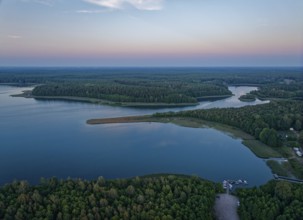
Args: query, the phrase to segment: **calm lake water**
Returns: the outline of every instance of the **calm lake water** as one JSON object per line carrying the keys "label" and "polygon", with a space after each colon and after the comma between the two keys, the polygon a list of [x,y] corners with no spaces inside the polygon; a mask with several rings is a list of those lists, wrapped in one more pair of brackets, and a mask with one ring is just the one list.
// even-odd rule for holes
{"label": "calm lake water", "polygon": [[213,181],[221,181],[225,179],[247,179],[251,185],[261,185],[273,177],[270,170],[262,159],[257,158],[249,149],[242,145],[240,139],[236,139],[220,131],[210,128],[186,128],[171,124],[151,123],[118,124],[104,125],[87,125],[85,120],[93,118],[148,114],[161,111],[219,107],[238,107],[250,104],[262,104],[260,100],[250,103],[239,102],[238,97],[255,88],[251,87],[229,87],[235,96],[223,100],[212,102],[202,102],[199,106],[182,108],[164,109],[153,109],[125,108],[66,101],[46,101],[13,97],[9,95],[19,93],[27,88],[18,88],[7,86],[0,86],[0,184],[23,179],[27,180],[31,183],[39,182],[40,177],[77,178],[86,178],[91,179],[100,176],[107,178],[120,178],[159,173],[194,174]]}

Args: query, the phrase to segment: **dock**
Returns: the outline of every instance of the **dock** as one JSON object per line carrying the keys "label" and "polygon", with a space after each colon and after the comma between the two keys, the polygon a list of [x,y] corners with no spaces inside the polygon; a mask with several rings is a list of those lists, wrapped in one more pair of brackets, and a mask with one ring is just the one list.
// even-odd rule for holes
{"label": "dock", "polygon": [[222,184],[224,189],[226,189],[227,194],[229,194],[229,191],[233,189],[233,185],[246,185],[249,183],[245,180],[240,179],[238,180],[223,180]]}
{"label": "dock", "polygon": [[283,180],[295,183],[299,183],[303,184],[303,180],[298,179],[294,178],[284,177],[286,176],[280,176],[276,174],[273,175],[276,180]]}

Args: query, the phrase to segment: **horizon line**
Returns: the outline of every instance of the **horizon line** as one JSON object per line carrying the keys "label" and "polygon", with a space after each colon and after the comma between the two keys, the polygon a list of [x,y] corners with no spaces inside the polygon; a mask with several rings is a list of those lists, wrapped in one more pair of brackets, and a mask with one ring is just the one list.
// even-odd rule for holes
{"label": "horizon line", "polygon": [[166,66],[162,65],[156,66],[134,66],[136,65],[128,66],[109,66],[103,65],[105,66],[99,65],[101,66],[93,65],[83,65],[79,66],[65,65],[40,65],[42,66],[36,65],[15,65],[1,66],[0,64],[0,68],[114,68],[118,69],[127,68],[303,68],[303,65],[292,65],[286,66],[288,65],[282,66],[265,65],[247,66],[228,65],[226,66],[222,65],[214,66],[172,66],[168,65]]}

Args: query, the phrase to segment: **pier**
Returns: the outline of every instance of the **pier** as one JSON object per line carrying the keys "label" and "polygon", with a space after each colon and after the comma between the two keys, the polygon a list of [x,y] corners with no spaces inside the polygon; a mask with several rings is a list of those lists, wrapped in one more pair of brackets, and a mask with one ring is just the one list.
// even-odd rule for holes
{"label": "pier", "polygon": [[295,183],[299,183],[303,184],[303,180],[298,179],[294,178],[284,177],[286,176],[280,176],[276,174],[273,175],[276,180],[283,180]]}
{"label": "pier", "polygon": [[223,180],[222,184],[224,189],[226,189],[226,193],[229,194],[229,191],[233,189],[233,185],[246,185],[249,183],[245,180],[244,180],[238,179],[240,180]]}

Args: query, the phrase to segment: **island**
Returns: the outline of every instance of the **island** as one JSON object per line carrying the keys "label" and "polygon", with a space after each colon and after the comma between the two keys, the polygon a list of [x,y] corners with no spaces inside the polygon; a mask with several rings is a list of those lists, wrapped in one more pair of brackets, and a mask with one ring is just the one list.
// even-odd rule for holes
{"label": "island", "polygon": [[251,94],[246,94],[239,97],[240,102],[241,101],[246,102],[252,102],[256,100],[256,99],[255,95]]}

